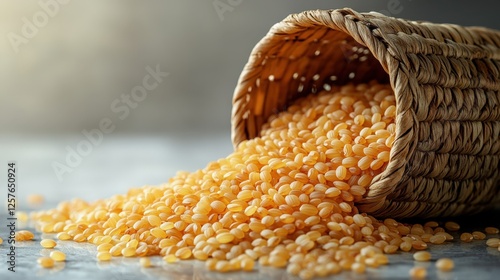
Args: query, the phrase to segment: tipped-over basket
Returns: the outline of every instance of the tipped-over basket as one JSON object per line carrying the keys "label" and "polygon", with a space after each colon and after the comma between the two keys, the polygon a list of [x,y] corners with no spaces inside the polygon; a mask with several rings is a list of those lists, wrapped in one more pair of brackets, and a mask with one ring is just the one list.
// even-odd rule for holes
{"label": "tipped-over basket", "polygon": [[306,94],[313,94],[333,84],[364,83],[374,80],[391,85],[395,93],[397,107],[396,138],[390,154],[390,160],[384,172],[374,178],[363,200],[357,204],[359,209],[379,217],[443,217],[476,213],[500,202],[500,32],[484,28],[411,21],[389,17],[376,13],[359,13],[349,9],[333,10],[313,10],[291,15],[272,27],[267,35],[254,48],[239,80],[233,96],[232,139],[235,146],[243,140],[257,137],[262,126],[271,115],[283,110],[294,100]]}

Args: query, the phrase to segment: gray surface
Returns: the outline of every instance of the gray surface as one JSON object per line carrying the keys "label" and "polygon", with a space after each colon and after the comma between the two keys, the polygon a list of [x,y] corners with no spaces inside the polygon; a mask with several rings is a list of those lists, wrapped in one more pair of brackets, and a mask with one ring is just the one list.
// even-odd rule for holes
{"label": "gray surface", "polygon": [[[58,149],[72,141],[58,139],[8,140],[10,150],[0,148],[0,152],[8,158],[17,160],[19,167],[19,200],[22,210],[26,210],[25,197],[30,193],[42,192],[46,193],[47,202],[41,208],[52,208],[58,201],[81,197],[89,200],[108,197],[113,194],[123,193],[129,188],[139,183],[159,183],[166,180],[180,169],[193,170],[203,167],[207,162],[227,155],[231,150],[229,135],[208,135],[197,139],[186,135],[175,137],[164,136],[141,138],[133,138],[116,136],[109,138],[83,161],[63,182],[58,182],[50,168],[51,161],[64,157],[64,149]],[[153,257],[154,267],[145,269],[140,267],[137,259],[115,258],[109,263],[96,263],[95,258],[96,249],[94,245],[69,242],[59,242],[58,248],[67,254],[67,262],[48,270],[40,268],[36,263],[36,258],[49,252],[39,246],[40,239],[53,236],[37,233],[35,241],[22,243],[17,250],[17,273],[8,272],[5,266],[6,243],[0,246],[0,253],[2,260],[0,267],[0,279],[121,279],[299,279],[289,276],[281,269],[263,268],[253,273],[207,273],[202,262],[188,261],[172,264],[164,264],[159,257]],[[429,248],[435,260],[441,257],[452,257],[457,267],[452,273],[436,273],[433,262],[416,264],[412,259],[412,253],[402,253],[390,256],[390,264],[375,270],[369,269],[365,275],[356,275],[346,272],[331,278],[340,279],[409,279],[408,270],[415,265],[428,266],[429,279],[473,279],[480,280],[497,279],[500,272],[500,253],[497,249],[487,248],[484,240],[466,244],[454,241],[448,244]],[[500,226],[499,216],[500,210],[460,221],[467,230],[479,229],[489,225]],[[0,236],[6,240],[6,212],[2,209],[0,217]],[[0,180],[4,181],[6,171],[0,169]],[[0,191],[1,198],[6,197],[6,192],[3,187]],[[30,153],[18,153],[23,149],[29,149]]]}

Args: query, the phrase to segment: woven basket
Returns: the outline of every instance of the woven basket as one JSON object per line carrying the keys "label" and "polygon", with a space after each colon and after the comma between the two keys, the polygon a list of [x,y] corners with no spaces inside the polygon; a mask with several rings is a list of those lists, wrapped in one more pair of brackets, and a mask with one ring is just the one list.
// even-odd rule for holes
{"label": "woven basket", "polygon": [[243,140],[257,137],[262,126],[271,115],[283,110],[294,100],[306,94],[314,93],[333,84],[364,83],[374,80],[391,85],[395,93],[397,107],[396,136],[387,168],[373,180],[364,198],[358,205],[359,210],[381,217],[443,217],[476,213],[500,202],[500,32],[484,28],[410,21],[389,17],[376,13],[359,13],[349,9],[327,11],[317,10],[294,14],[273,26],[269,32],[254,48],[238,82],[233,98],[232,125],[232,141],[235,146]]}

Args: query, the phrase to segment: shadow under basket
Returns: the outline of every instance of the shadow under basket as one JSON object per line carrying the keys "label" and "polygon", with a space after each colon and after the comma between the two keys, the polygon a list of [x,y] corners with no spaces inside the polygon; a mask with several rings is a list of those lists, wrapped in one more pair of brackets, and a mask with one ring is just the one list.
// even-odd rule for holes
{"label": "shadow under basket", "polygon": [[259,136],[260,129],[270,116],[286,109],[291,102],[307,94],[313,94],[334,85],[365,83],[373,80],[392,85],[396,98],[396,137],[386,169],[374,179],[363,199],[357,205],[360,210],[376,216],[401,218],[418,217],[422,218],[456,216],[476,213],[500,203],[500,32],[484,28],[410,21],[385,16],[378,13],[359,13],[347,8],[336,10],[318,10],[292,14],[272,27],[269,32],[254,48],[242,72],[233,96],[232,127],[232,141],[236,147],[241,141]]}

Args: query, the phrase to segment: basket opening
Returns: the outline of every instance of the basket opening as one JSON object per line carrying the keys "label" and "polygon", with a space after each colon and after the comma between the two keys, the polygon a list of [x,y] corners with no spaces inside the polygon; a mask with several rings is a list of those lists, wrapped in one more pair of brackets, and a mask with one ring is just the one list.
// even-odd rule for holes
{"label": "basket opening", "polygon": [[[281,49],[291,49],[294,53],[299,49],[304,48],[304,54],[300,57],[295,57],[293,53],[287,58],[290,59],[288,67],[297,70],[292,75],[288,89],[290,95],[287,104],[282,104],[276,109],[283,110],[290,104],[290,102],[300,97],[311,93],[315,93],[324,89],[328,90],[330,85],[342,85],[350,83],[365,83],[374,80],[384,84],[389,83],[389,76],[378,61],[367,47],[359,43],[349,35],[341,31],[323,27],[308,29],[298,34],[294,34],[294,38],[291,40],[287,37],[283,38],[283,45]],[[288,48],[287,44],[294,44]]]}
{"label": "basket opening", "polygon": [[306,95],[328,89],[333,85],[342,85],[350,83],[366,83],[374,80],[384,84],[389,83],[389,76],[377,59],[367,47],[359,43],[352,37],[344,32],[326,27],[309,27],[291,34],[285,33],[275,34],[268,40],[261,41],[254,50],[249,62],[252,67],[244,70],[242,77],[246,80],[240,80],[233,102],[233,118],[239,118],[233,121],[233,126],[239,127],[244,130],[233,130],[233,144],[237,145],[241,141],[259,136],[262,125],[267,122],[270,116],[285,110],[295,100]]}
{"label": "basket opening", "polygon": [[[359,42],[349,34],[343,31],[324,26],[310,26],[291,32],[276,32],[262,40],[255,46],[249,61],[240,78],[233,100],[232,140],[235,147],[242,141],[260,136],[261,129],[271,116],[286,110],[294,101],[306,95],[318,93],[324,90],[329,90],[332,86],[337,85],[368,83],[374,80],[381,84],[390,84],[390,79],[389,75],[370,47]],[[370,197],[369,202],[374,209],[381,207],[385,200],[376,195],[377,199]],[[378,181],[386,171],[373,180]]]}

